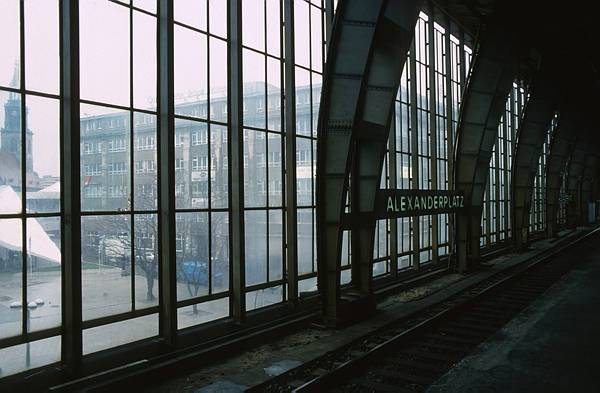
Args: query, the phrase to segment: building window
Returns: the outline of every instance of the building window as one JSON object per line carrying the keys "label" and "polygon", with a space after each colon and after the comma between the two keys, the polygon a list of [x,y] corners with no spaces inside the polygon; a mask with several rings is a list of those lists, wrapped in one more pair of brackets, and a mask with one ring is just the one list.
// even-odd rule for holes
{"label": "building window", "polygon": [[112,162],[107,164],[107,173],[110,174],[125,174],[127,171],[127,166],[125,162]]}
{"label": "building window", "polygon": [[196,156],[192,158],[192,170],[196,171],[199,170],[207,170],[208,168],[208,157],[206,156]]}
{"label": "building window", "polygon": [[108,152],[121,152],[126,151],[126,140],[123,138],[120,138],[116,139],[112,139],[108,141]]}

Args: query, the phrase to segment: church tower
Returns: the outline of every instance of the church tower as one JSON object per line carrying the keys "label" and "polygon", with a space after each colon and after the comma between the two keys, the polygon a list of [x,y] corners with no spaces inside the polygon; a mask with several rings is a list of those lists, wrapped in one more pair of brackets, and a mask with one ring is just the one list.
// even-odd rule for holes
{"label": "church tower", "polygon": [[[4,123],[3,127],[0,131],[0,149],[4,152],[14,155],[18,162],[21,163],[21,129],[22,125],[21,116],[21,95],[10,91],[8,99],[4,106]],[[26,171],[33,171],[32,142],[33,132],[28,128],[26,131]],[[19,67],[17,62],[13,76],[13,85],[18,85],[18,73]]]}

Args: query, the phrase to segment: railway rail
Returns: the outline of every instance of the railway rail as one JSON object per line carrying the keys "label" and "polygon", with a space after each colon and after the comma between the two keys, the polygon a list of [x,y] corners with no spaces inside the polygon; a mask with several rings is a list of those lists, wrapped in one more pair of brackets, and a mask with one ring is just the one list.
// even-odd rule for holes
{"label": "railway rail", "polygon": [[415,392],[424,391],[455,364],[467,355],[530,304],[576,264],[577,258],[572,255],[565,255],[568,251],[584,249],[591,238],[600,238],[600,229],[596,229],[570,242],[548,251],[529,261],[500,272],[445,301],[381,328],[349,344],[251,388],[247,392]]}

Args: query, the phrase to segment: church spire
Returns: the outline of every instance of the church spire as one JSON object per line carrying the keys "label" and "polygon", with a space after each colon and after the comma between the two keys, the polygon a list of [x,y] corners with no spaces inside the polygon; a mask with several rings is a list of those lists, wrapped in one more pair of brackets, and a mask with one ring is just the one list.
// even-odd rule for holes
{"label": "church spire", "polygon": [[[20,63],[18,59],[15,59],[13,74],[10,87],[11,86],[15,88],[19,88],[20,86]],[[19,98],[18,93],[13,92],[9,92],[9,100],[18,100]]]}

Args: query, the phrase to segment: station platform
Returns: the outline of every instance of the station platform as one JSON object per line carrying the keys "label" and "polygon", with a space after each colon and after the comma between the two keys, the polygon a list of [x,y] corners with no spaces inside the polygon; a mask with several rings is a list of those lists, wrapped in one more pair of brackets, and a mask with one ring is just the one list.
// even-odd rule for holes
{"label": "station platform", "polygon": [[468,392],[599,392],[600,340],[600,245],[591,243],[584,251],[569,255],[577,266],[564,276],[545,293],[499,331],[483,343],[469,356],[465,358],[426,391],[431,393]]}
{"label": "station platform", "polygon": [[[498,272],[524,262],[553,248],[559,243],[558,239],[545,239],[532,243],[527,251],[504,253],[487,261],[478,272],[467,275],[447,274],[387,298],[378,305],[378,312],[370,319],[345,328],[341,330],[324,330],[313,327],[308,327],[263,344],[228,359],[164,381],[144,389],[149,392],[158,393],[177,391],[192,391],[198,393],[229,392],[241,392],[274,376],[312,360],[363,336],[392,321],[407,317],[413,312],[424,309],[447,299],[472,285],[482,281]],[[497,389],[491,378],[483,370],[475,388],[470,383],[476,380],[468,377],[469,369],[464,369],[465,375],[455,383],[452,375],[448,373],[436,388],[436,392],[449,391],[468,392],[503,391],[512,391],[510,387]],[[590,290],[594,279],[600,278],[600,261],[597,262],[594,278],[577,269],[570,274],[581,275],[580,280],[587,282]],[[587,231],[583,228],[574,231],[561,233],[559,239],[567,242]],[[526,375],[528,362],[525,358],[530,348],[526,348],[523,353],[518,350],[514,353],[523,355],[523,363],[516,367]],[[492,371],[501,377],[507,375],[510,380],[510,373],[504,373],[505,367],[501,367]],[[592,318],[591,305],[579,318]],[[600,315],[588,329],[600,328]],[[497,345],[504,346],[500,342],[506,333],[497,336]],[[573,348],[573,357],[579,357],[580,349]],[[540,310],[538,317],[542,318],[548,309]],[[600,349],[600,337],[593,348]],[[600,291],[593,304],[600,302]],[[540,345],[528,338],[533,347]],[[572,321],[563,321],[570,329]],[[540,340],[546,334],[535,333]],[[548,336],[547,341],[549,346],[554,339]],[[505,361],[510,364],[513,359],[504,357]],[[562,351],[571,344],[565,342]],[[516,331],[525,332],[525,326]],[[588,360],[593,363],[591,353]],[[527,314],[534,315],[528,308]],[[539,356],[534,353],[532,360]],[[558,305],[559,299],[552,304]],[[560,331],[556,335],[564,336]],[[575,283],[573,291],[578,287]],[[570,359],[572,368],[574,362]]]}

